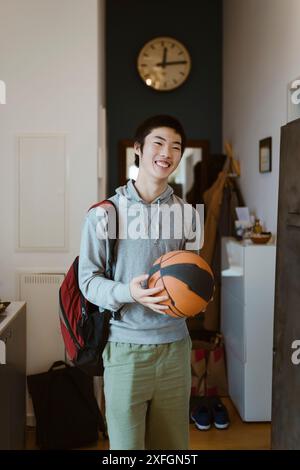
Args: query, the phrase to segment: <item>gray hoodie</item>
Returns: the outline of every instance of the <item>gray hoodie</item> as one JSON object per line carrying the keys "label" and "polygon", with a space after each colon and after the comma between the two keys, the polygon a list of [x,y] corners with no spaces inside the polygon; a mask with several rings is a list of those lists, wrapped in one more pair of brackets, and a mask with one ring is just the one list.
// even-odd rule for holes
{"label": "gray hoodie", "polygon": [[[110,198],[118,208],[119,224],[119,229],[123,234],[116,239],[115,256],[116,261],[113,266],[113,280],[107,279],[105,275],[107,248],[107,241],[97,236],[97,224],[99,220],[99,211],[95,208],[91,209],[86,215],[82,230],[79,263],[79,286],[84,296],[91,302],[99,306],[99,311],[102,312],[106,309],[120,313],[111,317],[109,341],[140,344],[156,344],[167,343],[180,340],[189,335],[185,318],[175,318],[165,314],[160,314],[136,302],[130,294],[129,284],[133,277],[148,273],[154,261],[162,255],[173,250],[182,250],[186,248],[186,242],[195,226],[194,219],[189,222],[184,221],[184,224],[188,223],[191,227],[185,227],[185,236],[176,237],[176,230],[170,229],[170,235],[164,236],[162,220],[166,220],[163,209],[166,205],[183,209],[184,201],[175,195],[172,188],[168,185],[165,191],[150,203],[145,202],[140,196],[135,187],[133,180],[129,180],[126,185],[116,189],[116,194]],[[140,224],[135,224],[136,216],[136,208],[140,213]],[[133,237],[129,226],[136,228]],[[136,234],[140,229],[140,235],[138,239]],[[200,248],[192,251],[199,253]]]}

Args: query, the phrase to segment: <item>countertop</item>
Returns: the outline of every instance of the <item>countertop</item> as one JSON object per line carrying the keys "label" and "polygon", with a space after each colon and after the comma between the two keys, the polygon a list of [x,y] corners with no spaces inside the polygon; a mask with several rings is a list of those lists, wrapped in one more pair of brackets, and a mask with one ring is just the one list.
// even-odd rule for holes
{"label": "countertop", "polygon": [[25,301],[12,301],[10,304],[3,313],[0,314],[0,334],[2,333],[12,320],[18,313],[20,310],[26,303]]}

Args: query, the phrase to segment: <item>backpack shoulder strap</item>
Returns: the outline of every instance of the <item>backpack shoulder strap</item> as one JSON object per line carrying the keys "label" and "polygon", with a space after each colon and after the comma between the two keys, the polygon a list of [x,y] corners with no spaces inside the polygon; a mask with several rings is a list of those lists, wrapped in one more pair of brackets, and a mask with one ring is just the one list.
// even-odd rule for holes
{"label": "backpack shoulder strap", "polygon": [[119,234],[118,216],[117,209],[116,205],[110,199],[105,199],[91,206],[88,210],[88,213],[92,209],[98,207],[102,207],[106,212],[108,216],[108,222],[109,226],[108,229],[108,233],[112,233],[116,236],[107,239],[107,244],[106,269],[106,275],[108,278],[112,278],[112,270],[114,258],[114,250],[117,238],[118,238]]}
{"label": "backpack shoulder strap", "polygon": [[116,206],[112,201],[108,199],[105,199],[101,201],[96,203],[89,208],[88,211],[89,211],[94,208],[99,206],[103,206],[105,209],[105,206],[109,207],[111,206],[115,208],[116,210]]}

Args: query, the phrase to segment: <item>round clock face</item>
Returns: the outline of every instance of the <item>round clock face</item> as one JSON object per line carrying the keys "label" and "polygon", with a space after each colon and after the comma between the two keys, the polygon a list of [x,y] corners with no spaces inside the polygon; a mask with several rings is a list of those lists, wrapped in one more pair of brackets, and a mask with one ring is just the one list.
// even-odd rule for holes
{"label": "round clock face", "polygon": [[137,62],[137,66],[139,74],[146,85],[158,91],[167,91],[172,90],[180,86],[187,78],[190,72],[191,66],[191,58],[186,48],[178,41],[170,37],[158,37],[145,44],[139,54]]}

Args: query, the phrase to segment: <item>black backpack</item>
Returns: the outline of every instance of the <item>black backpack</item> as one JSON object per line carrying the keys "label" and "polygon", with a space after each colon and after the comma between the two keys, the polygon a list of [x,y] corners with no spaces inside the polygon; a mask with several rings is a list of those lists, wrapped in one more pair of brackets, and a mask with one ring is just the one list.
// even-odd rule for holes
{"label": "black backpack", "polygon": [[40,449],[70,449],[96,443],[99,437],[98,431],[102,431],[103,437],[107,437],[104,421],[101,414],[94,394],[93,377],[89,376],[76,367],[72,367],[61,361],[56,361],[47,372],[27,376],[28,389],[32,399],[36,422],[36,443]]}
{"label": "black backpack", "polygon": [[[85,298],[80,290],[78,280],[78,269],[79,257],[77,256],[71,266],[59,289],[60,320],[61,330],[68,358],[74,365],[80,368],[89,375],[98,376],[103,376],[103,368],[102,353],[107,341],[109,333],[109,324],[112,313],[107,310],[100,312],[98,306],[90,302]],[[118,235],[118,221],[116,208],[112,201],[108,200],[104,200],[92,206],[89,210],[96,207],[100,206],[104,208],[108,216],[109,225],[115,223],[116,231],[115,229],[116,238],[107,238],[107,258],[105,276],[112,279],[112,271],[114,248]],[[113,314],[117,315],[118,311]]]}

